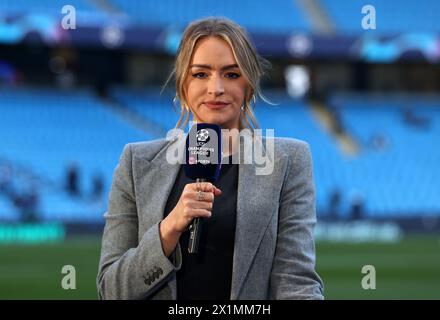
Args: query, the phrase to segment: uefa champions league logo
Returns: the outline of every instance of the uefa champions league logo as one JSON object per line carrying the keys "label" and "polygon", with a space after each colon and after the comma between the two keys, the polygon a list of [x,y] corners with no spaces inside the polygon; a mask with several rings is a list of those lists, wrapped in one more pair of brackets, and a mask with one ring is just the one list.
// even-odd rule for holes
{"label": "uefa champions league logo", "polygon": [[198,130],[196,135],[197,141],[197,146],[202,146],[210,141],[209,131],[205,129],[200,129],[202,130]]}

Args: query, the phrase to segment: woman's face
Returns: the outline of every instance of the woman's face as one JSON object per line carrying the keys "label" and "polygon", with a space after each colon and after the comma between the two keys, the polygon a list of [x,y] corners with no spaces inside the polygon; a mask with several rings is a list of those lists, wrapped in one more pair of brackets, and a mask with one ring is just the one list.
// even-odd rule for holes
{"label": "woman's face", "polygon": [[235,59],[231,48],[227,42],[217,37],[207,37],[201,39],[197,42],[190,62],[188,74],[185,81],[185,90],[187,101],[196,122],[205,122],[218,124],[221,128],[228,129],[239,128],[239,123],[241,108],[244,102],[248,84],[241,72]]}

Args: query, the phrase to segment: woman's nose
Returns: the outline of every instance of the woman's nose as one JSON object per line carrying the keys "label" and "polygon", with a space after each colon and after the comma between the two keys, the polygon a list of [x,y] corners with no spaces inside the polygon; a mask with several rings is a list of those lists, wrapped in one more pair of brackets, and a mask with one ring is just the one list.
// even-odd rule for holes
{"label": "woman's nose", "polygon": [[223,83],[221,77],[215,75],[213,76],[212,76],[208,84],[208,92],[209,94],[213,94],[216,96],[220,95],[224,93],[224,88]]}

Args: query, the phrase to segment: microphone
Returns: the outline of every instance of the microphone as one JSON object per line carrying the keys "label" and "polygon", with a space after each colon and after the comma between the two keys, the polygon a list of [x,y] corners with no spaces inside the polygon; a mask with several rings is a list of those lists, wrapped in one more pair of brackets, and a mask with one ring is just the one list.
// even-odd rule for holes
{"label": "microphone", "polygon": [[[196,123],[191,127],[186,140],[186,160],[184,166],[184,171],[186,176],[199,182],[214,182],[218,179],[220,172],[222,155],[221,154],[222,149],[221,142],[221,129],[217,124],[203,123]],[[198,250],[201,229],[201,218],[194,218],[189,228],[190,233],[188,247],[188,252],[196,254]]]}

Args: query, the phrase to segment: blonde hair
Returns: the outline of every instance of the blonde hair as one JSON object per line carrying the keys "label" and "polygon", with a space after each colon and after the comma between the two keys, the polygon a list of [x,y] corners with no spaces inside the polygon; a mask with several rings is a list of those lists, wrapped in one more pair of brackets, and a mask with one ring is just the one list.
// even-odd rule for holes
{"label": "blonde hair", "polygon": [[173,75],[175,75],[176,96],[173,100],[174,105],[179,99],[180,103],[180,117],[175,128],[184,128],[189,121],[190,109],[187,102],[184,89],[185,78],[187,77],[191,58],[197,41],[202,38],[211,36],[220,38],[224,40],[230,45],[235,59],[242,73],[248,82],[250,89],[246,94],[244,105],[244,109],[240,118],[240,130],[244,128],[255,129],[259,128],[258,123],[251,105],[251,99],[255,107],[257,96],[264,101],[268,101],[262,94],[260,86],[260,80],[264,73],[264,69],[271,64],[259,55],[250,40],[245,30],[237,24],[225,18],[210,17],[192,22],[186,29],[183,34],[178,50],[174,68],[165,85],[169,82]]}

